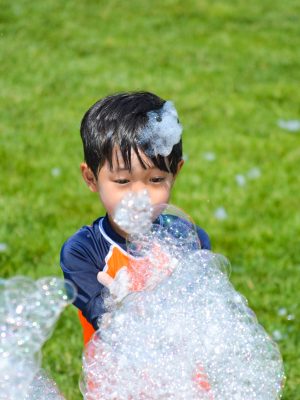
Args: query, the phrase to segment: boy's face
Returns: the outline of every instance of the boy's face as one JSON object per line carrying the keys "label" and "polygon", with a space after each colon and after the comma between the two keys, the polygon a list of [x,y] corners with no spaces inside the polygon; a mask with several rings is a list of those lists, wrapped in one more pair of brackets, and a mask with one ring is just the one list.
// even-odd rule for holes
{"label": "boy's face", "polygon": [[[127,235],[117,226],[113,220],[114,213],[117,206],[125,195],[129,192],[139,192],[143,190],[147,190],[152,205],[168,203],[172,187],[176,177],[171,173],[161,170],[154,166],[144,153],[139,154],[148,169],[143,168],[135,152],[131,152],[131,170],[126,169],[120,151],[116,150],[113,154],[112,165],[112,170],[107,160],[100,170],[96,181],[93,174],[84,162],[81,165],[82,175],[89,187],[94,192],[98,192],[101,201],[107,212],[111,224],[116,231],[123,236]],[[180,171],[183,161],[178,164],[177,172]]]}

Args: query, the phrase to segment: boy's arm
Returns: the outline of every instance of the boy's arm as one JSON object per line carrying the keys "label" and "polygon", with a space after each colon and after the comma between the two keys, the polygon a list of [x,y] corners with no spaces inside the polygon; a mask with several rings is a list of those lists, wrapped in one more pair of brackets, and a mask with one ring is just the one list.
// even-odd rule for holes
{"label": "boy's arm", "polygon": [[73,304],[82,311],[85,318],[92,324],[95,329],[98,329],[98,318],[106,312],[103,299],[107,290],[97,279],[97,275],[101,269],[96,263],[95,258],[92,253],[91,249],[86,249],[83,242],[67,241],[64,245],[61,251],[61,257],[60,262],[64,277],[74,283],[77,289],[78,294]]}

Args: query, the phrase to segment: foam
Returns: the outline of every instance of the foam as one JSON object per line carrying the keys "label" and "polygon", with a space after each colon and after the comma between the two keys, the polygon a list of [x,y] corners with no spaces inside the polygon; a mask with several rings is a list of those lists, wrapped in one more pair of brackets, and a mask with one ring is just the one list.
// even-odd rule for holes
{"label": "foam", "polygon": [[55,384],[40,367],[41,361],[41,348],[43,344],[51,335],[55,323],[65,306],[74,300],[76,292],[71,283],[53,277],[40,279],[36,281],[25,277],[18,276],[7,280],[0,280],[0,320],[1,324],[0,339],[0,398],[14,400],[20,399],[41,400],[61,400],[62,398]]}
{"label": "foam", "polygon": [[[81,389],[85,399],[117,400],[187,400],[245,400],[279,400],[284,378],[282,359],[277,346],[259,323],[244,297],[235,291],[228,278],[229,263],[225,257],[199,248],[189,221],[179,229],[177,224],[183,222],[182,216],[170,215],[168,224],[157,227],[153,225],[150,230],[135,231],[128,244],[129,251],[133,248],[133,255],[128,268],[136,274],[130,278],[138,280],[143,267],[143,286],[127,296],[111,313],[110,323],[100,327],[87,347],[83,357],[83,378]],[[139,222],[139,211],[133,219],[132,211],[140,209],[137,204],[128,208],[128,220]],[[131,197],[134,204],[140,201]],[[126,211],[121,218],[126,219]]]}
{"label": "foam", "polygon": [[171,101],[167,101],[160,110],[151,111],[147,113],[148,121],[145,127],[140,131],[138,143],[148,157],[153,157],[159,155],[166,157],[170,154],[175,144],[179,143],[182,132],[182,127],[178,119],[178,115],[176,109]]}

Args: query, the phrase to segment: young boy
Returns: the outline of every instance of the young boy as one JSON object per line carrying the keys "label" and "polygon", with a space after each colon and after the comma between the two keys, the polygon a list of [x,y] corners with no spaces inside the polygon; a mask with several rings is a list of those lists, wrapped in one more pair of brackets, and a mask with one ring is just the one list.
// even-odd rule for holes
{"label": "young boy", "polygon": [[[106,215],[95,220],[91,225],[83,227],[64,243],[61,253],[61,265],[65,278],[73,282],[78,290],[78,295],[73,304],[80,310],[79,315],[84,331],[84,341],[87,343],[95,329],[98,329],[98,319],[106,312],[103,300],[106,288],[100,278],[101,271],[105,271],[113,280],[119,271],[128,265],[128,254],[126,250],[126,232],[114,222],[114,214],[116,207],[128,192],[148,191],[152,206],[168,202],[176,177],[183,165],[182,152],[181,129],[176,110],[172,104],[151,93],[145,92],[115,94],[98,101],[84,115],[81,125],[81,135],[83,143],[85,161],[81,165],[82,176],[91,191],[97,193],[106,211]],[[200,228],[196,228],[203,249],[210,249],[209,236]],[[159,217],[155,222],[160,223]]]}

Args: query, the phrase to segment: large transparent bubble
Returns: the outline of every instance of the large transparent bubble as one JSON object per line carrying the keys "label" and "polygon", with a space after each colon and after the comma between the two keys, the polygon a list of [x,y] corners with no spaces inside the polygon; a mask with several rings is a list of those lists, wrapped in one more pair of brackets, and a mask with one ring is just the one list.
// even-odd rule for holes
{"label": "large transparent bubble", "polygon": [[[277,346],[258,323],[254,313],[248,306],[245,298],[235,291],[228,278],[228,262],[225,257],[201,249],[194,224],[180,211],[163,206],[158,214],[151,209],[151,224],[147,230],[135,228],[128,241],[129,259],[127,269],[129,275],[130,293],[114,308],[110,308],[110,319],[106,318],[86,348],[83,358],[83,374],[81,389],[85,399],[102,400],[187,400],[201,399],[218,400],[279,400],[284,377],[282,361]],[[132,196],[131,206],[127,208],[128,218],[138,223],[140,217],[131,215],[133,209],[138,209],[140,198]],[[126,218],[126,207],[123,201],[122,219]]]}
{"label": "large transparent bubble", "polygon": [[40,369],[41,357],[40,350],[43,344],[51,334],[55,323],[64,307],[73,301],[76,295],[75,287],[70,283],[54,277],[46,278],[35,281],[29,278],[19,276],[6,280],[0,280],[0,390],[0,398],[13,400],[23,398],[35,400],[49,399],[53,400],[61,398],[54,382]]}

